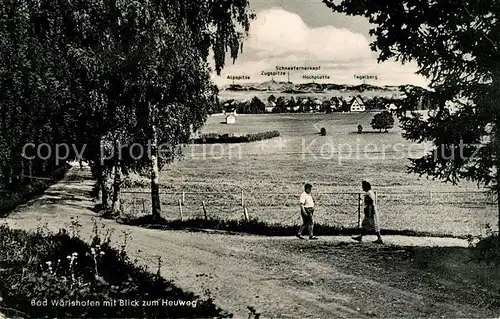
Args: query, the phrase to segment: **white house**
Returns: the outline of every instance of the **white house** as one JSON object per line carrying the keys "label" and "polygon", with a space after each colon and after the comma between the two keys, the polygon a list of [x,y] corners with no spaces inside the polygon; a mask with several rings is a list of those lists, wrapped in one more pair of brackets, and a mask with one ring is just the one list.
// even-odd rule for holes
{"label": "white house", "polygon": [[363,100],[359,97],[355,97],[350,101],[349,106],[350,113],[351,112],[364,112],[366,109]]}
{"label": "white house", "polygon": [[265,112],[268,113],[272,113],[274,109],[276,106],[276,104],[274,102],[270,101],[265,107]]}
{"label": "white house", "polygon": [[226,116],[226,124],[234,124],[236,120],[236,117],[232,114],[228,114],[230,115]]}

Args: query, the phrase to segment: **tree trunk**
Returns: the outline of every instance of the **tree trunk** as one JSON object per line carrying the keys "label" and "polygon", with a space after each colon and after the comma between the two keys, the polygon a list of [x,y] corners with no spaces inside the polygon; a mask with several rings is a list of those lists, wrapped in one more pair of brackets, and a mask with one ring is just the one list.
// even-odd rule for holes
{"label": "tree trunk", "polygon": [[[97,177],[98,193],[97,197],[101,199],[101,210],[107,211],[109,207],[108,203],[109,201],[109,194],[107,186],[107,176],[103,160],[99,155],[96,165],[97,165]],[[99,140],[99,153],[101,152],[102,146],[102,136]]]}
{"label": "tree trunk", "polygon": [[102,209],[106,211],[108,210],[109,204],[108,206],[109,199],[109,195],[107,185],[107,175],[104,168],[100,163],[100,167],[99,186]]}
{"label": "tree trunk", "polygon": [[36,158],[32,161],[33,163],[33,168],[32,172],[33,176],[42,176],[43,172],[43,163],[41,159]]}
{"label": "tree trunk", "polygon": [[500,235],[500,177],[497,173],[497,199],[498,217],[498,229]]}
{"label": "tree trunk", "polygon": [[496,134],[494,144],[495,142],[496,154],[496,191],[497,199],[498,219],[498,230],[500,235],[500,126],[497,125]]}
{"label": "tree trunk", "polygon": [[21,184],[23,185],[27,183],[31,183],[36,180],[31,179],[28,177],[27,176],[25,172],[25,161],[23,157],[21,160],[21,171],[20,175],[21,179]]}
{"label": "tree trunk", "polygon": [[[500,235],[500,106],[497,104],[500,103],[500,94],[497,88],[495,94],[497,106],[496,111],[495,127],[494,146],[496,150],[496,159],[495,163],[496,169],[496,192],[497,198],[498,220],[498,230]],[[493,83],[493,87],[498,88],[500,84],[500,65],[494,70]]]}
{"label": "tree trunk", "polygon": [[157,140],[156,121],[156,107],[151,105],[150,104],[150,109],[152,116],[151,126],[152,134],[151,157],[151,190],[152,210],[152,214],[155,219],[161,219],[161,207],[159,191],[159,179],[158,156]]}
{"label": "tree trunk", "polygon": [[100,194],[101,196],[100,187],[100,167],[98,161],[91,160],[90,162],[89,160],[89,164],[91,171],[92,176],[95,180],[95,186],[93,190],[92,195],[95,200],[96,201],[100,201]]}
{"label": "tree trunk", "polygon": [[49,176],[51,174],[55,171],[55,157],[51,156],[47,161],[47,170],[45,174],[42,176]]}
{"label": "tree trunk", "polygon": [[496,159],[495,158],[496,174],[496,182],[494,194],[495,193],[497,197],[498,221],[498,225],[497,223],[499,233],[500,235],[500,130],[499,132],[500,125],[499,127],[497,123],[497,127],[494,139],[493,144],[496,149],[496,155],[495,153]]}
{"label": "tree trunk", "polygon": [[[114,162],[114,168],[113,166],[114,171],[112,185],[112,198],[111,209],[112,213],[117,211],[116,206],[117,202],[119,201],[121,185],[121,163],[120,158],[117,158]],[[120,145],[119,140],[115,137],[114,144],[114,152],[118,154]]]}
{"label": "tree trunk", "polygon": [[11,164],[7,164],[7,165],[3,167],[2,172],[2,180],[3,180],[2,184],[6,187],[10,186],[11,182],[11,177],[12,171],[10,166],[9,165]]}
{"label": "tree trunk", "polygon": [[111,209],[113,212],[117,211],[116,205],[119,200],[121,187],[121,171],[120,167],[119,162],[118,163],[114,168],[114,175],[113,184],[112,189],[113,187],[112,204]]}
{"label": "tree trunk", "polygon": [[10,158],[14,159],[13,160],[12,169],[12,174],[11,185],[12,189],[18,191],[20,182],[22,182],[21,171],[20,163],[17,154]]}

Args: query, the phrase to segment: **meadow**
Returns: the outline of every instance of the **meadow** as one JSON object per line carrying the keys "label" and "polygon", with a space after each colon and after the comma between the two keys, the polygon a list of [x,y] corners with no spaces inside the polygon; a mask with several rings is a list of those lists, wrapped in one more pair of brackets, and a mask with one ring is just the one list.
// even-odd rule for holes
{"label": "meadow", "polygon": [[[474,183],[462,182],[457,185],[446,184],[407,173],[408,158],[422,155],[426,149],[426,145],[412,143],[403,139],[398,124],[387,133],[374,132],[369,125],[374,113],[336,113],[332,114],[281,114],[239,115],[233,125],[222,124],[223,115],[211,115],[200,133],[244,134],[278,130],[281,137],[258,142],[237,144],[219,144],[185,145],[183,158],[162,169],[160,178],[164,218],[173,219],[180,218],[179,199],[182,204],[183,218],[203,216],[202,200],[209,216],[231,219],[243,219],[242,203],[247,207],[249,215],[270,223],[298,224],[300,220],[297,201],[305,182],[313,183],[317,207],[316,219],[321,223],[350,227],[357,225],[361,180],[368,179],[377,192],[379,209],[383,229],[411,230],[461,236],[486,234],[487,225],[496,225],[496,206],[492,198]],[[125,194],[123,202],[124,210],[136,214],[149,213],[149,193],[139,194]],[[146,178],[134,177],[133,187],[127,191],[148,191],[149,182]],[[359,123],[365,129],[363,134],[356,133]],[[328,134],[322,137],[318,133],[323,126]]]}

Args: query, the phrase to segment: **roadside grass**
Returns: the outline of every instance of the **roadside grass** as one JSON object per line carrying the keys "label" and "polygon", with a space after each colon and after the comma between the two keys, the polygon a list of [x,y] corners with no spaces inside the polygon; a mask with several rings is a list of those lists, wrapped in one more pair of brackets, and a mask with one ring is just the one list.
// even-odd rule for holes
{"label": "roadside grass", "polygon": [[[160,272],[162,260],[158,259],[158,269],[155,275],[146,268],[135,266],[135,261],[130,260],[125,251],[130,234],[123,232],[123,243],[120,249],[112,248],[110,238],[113,231],[98,226],[94,221],[93,239],[90,245],[77,238],[79,225],[78,220],[73,220],[70,231],[61,230],[56,234],[50,232],[41,226],[34,232],[30,233],[19,230],[12,230],[5,226],[0,226],[0,312],[8,317],[58,318],[63,317],[81,318],[126,317],[184,318],[191,317],[229,317],[230,315],[217,308],[210,297],[203,299],[191,293],[184,292],[162,277]],[[183,302],[184,305],[165,305],[161,301]],[[130,300],[129,305],[120,304],[120,300]],[[138,301],[134,306],[131,301]]]}
{"label": "roadside grass", "polygon": [[55,170],[51,175],[46,177],[51,179],[50,180],[40,179],[35,179],[30,183],[15,191],[11,192],[0,193],[0,218],[5,217],[13,210],[20,205],[24,204],[33,198],[42,194],[52,185],[63,178],[71,166],[67,164],[62,166]]}
{"label": "roadside grass", "polygon": [[[193,218],[181,220],[168,220],[161,218],[154,218],[151,214],[139,217],[131,217],[119,218],[116,220],[120,223],[132,226],[138,226],[155,229],[174,230],[194,230],[198,229],[205,230],[217,230],[232,233],[237,233],[266,236],[295,236],[298,230],[298,226],[285,225],[278,223],[268,223],[255,218],[250,218],[248,221],[244,220],[228,220],[216,218]],[[314,225],[314,234],[318,236],[328,236],[355,235],[359,234],[360,229],[356,227],[343,227],[336,225],[327,225],[319,223]],[[440,234],[407,230],[381,229],[382,235],[398,235],[405,236],[428,237],[468,238],[465,236],[454,236],[447,234]],[[307,230],[303,233],[307,235]]]}

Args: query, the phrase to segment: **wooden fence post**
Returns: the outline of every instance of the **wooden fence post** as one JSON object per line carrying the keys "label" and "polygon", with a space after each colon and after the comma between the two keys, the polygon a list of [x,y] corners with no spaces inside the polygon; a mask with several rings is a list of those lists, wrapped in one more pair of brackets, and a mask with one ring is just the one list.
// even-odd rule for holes
{"label": "wooden fence post", "polygon": [[245,191],[241,190],[241,206],[244,207],[245,206],[244,203],[244,192]]}
{"label": "wooden fence post", "polygon": [[146,214],[145,201],[143,197],[142,202],[143,214]]}
{"label": "wooden fence post", "polygon": [[204,215],[205,220],[209,219],[208,218],[206,208],[205,203],[203,200],[202,203]]}
{"label": "wooden fence post", "polygon": [[244,211],[244,217],[246,222],[250,221],[249,220],[249,218],[247,208],[246,206],[242,207],[244,208],[243,213]]}
{"label": "wooden fence post", "polygon": [[180,219],[182,222],[183,218],[183,214],[182,205],[182,201],[183,200],[179,199],[179,207]]}
{"label": "wooden fence post", "polygon": [[136,213],[136,198],[134,195],[133,200],[133,215],[137,214]]}
{"label": "wooden fence post", "polygon": [[123,212],[123,200],[120,195],[119,204],[119,210],[122,214]]}
{"label": "wooden fence post", "polygon": [[358,228],[361,228],[361,195],[362,194],[358,193]]}
{"label": "wooden fence post", "polygon": [[182,194],[182,204],[184,207],[185,203],[185,191],[183,191]]}

